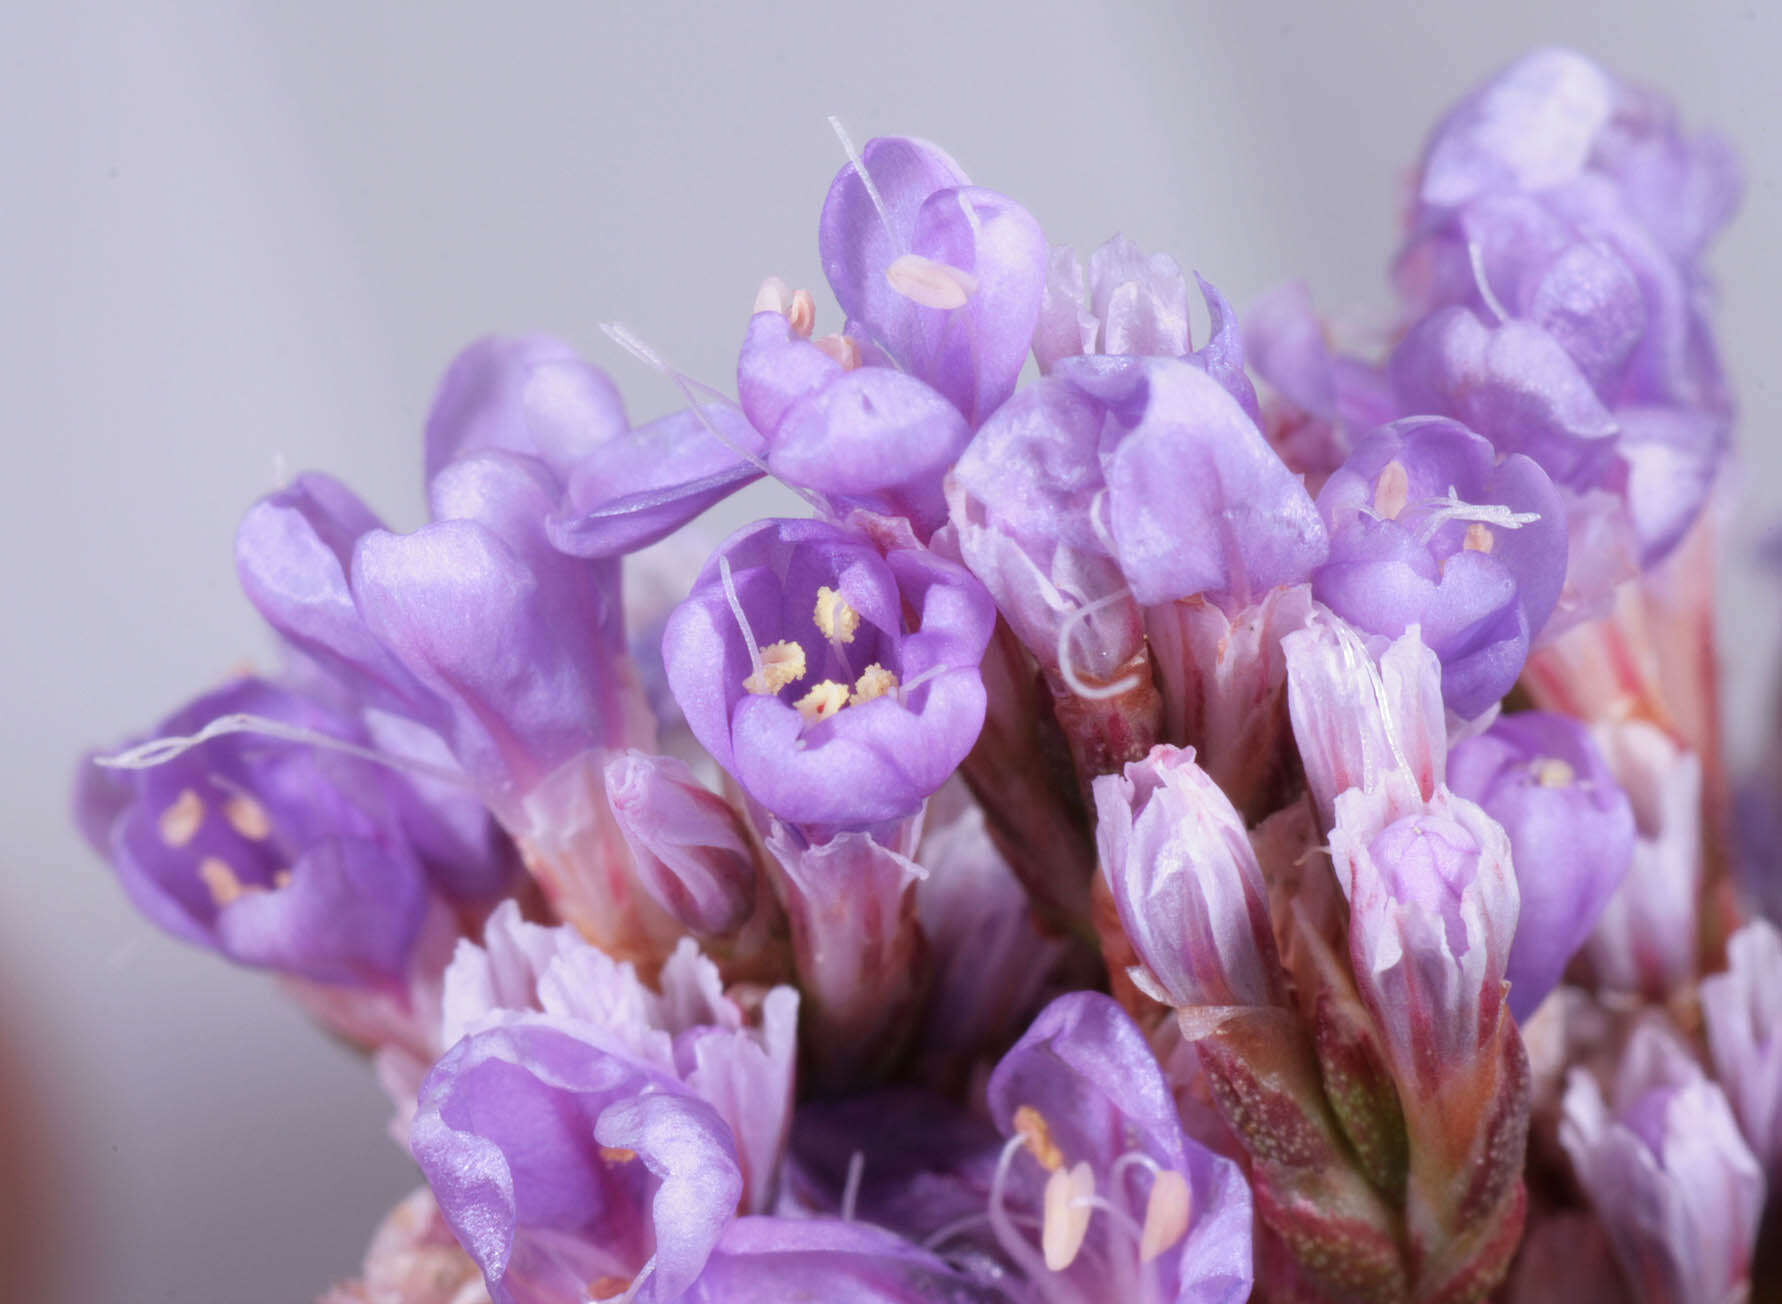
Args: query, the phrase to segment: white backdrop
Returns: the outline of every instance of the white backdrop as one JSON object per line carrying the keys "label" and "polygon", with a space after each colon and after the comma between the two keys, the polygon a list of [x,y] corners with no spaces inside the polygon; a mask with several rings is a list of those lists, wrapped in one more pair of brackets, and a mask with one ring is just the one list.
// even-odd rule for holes
{"label": "white backdrop", "polygon": [[[0,891],[0,1043],[23,1060],[43,1098],[32,1132],[56,1157],[47,1178],[0,1180],[0,1222],[26,1220],[56,1274],[34,1298],[72,1303],[299,1301],[352,1268],[376,1219],[414,1180],[408,1160],[383,1138],[385,1106],[367,1071],[281,1003],[271,983],[164,938],[139,920],[66,823],[68,775],[79,749],[141,727],[269,644],[233,582],[230,543],[238,513],[287,466],[330,468],[402,526],[420,519],[419,428],[438,371],[457,346],[487,329],[559,331],[615,371],[645,416],[674,399],[598,336],[599,321],[620,317],[693,373],[726,387],[755,286],[770,271],[817,289],[816,210],[840,155],[823,117],[840,113],[858,138],[895,130],[942,141],[977,180],[1021,198],[1055,241],[1091,245],[1118,230],[1209,275],[1241,306],[1275,280],[1302,275],[1325,306],[1381,307],[1401,176],[1438,109],[1529,45],[1568,42],[1675,93],[1691,122],[1720,126],[1744,155],[1751,181],[1744,214],[1719,249],[1725,354],[1744,398],[1748,496],[1734,545],[1779,513],[1774,309],[1782,302],[1781,12],[1769,5],[1522,2],[1443,7],[1406,0],[1369,6],[1016,2],[808,6],[572,3],[217,6],[138,0],[9,8],[0,94],[0,346],[6,458]],[[1746,747],[1757,729],[1775,596],[1742,570],[1732,576],[1733,724]]]}

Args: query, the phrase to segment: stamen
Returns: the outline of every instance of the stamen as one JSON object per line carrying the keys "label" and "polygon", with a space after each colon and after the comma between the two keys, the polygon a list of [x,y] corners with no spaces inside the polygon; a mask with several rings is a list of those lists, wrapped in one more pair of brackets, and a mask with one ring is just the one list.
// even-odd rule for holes
{"label": "stamen", "polygon": [[200,862],[197,872],[218,907],[225,907],[248,893],[250,888],[243,885],[228,863],[217,857],[206,857]]}
{"label": "stamen", "polygon": [[838,590],[824,586],[818,589],[813,615],[816,628],[831,642],[852,643],[861,621],[859,614]]}
{"label": "stamen", "polygon": [[865,1157],[863,1151],[855,1150],[850,1157],[841,1203],[840,1216],[844,1222],[850,1222],[854,1220],[860,1186],[863,1175]]}
{"label": "stamen", "polygon": [[261,803],[248,794],[238,792],[230,797],[224,806],[224,815],[231,826],[243,837],[251,841],[264,841],[270,836],[272,829],[270,817]]}
{"label": "stamen", "polygon": [[802,646],[792,641],[783,640],[761,648],[755,662],[756,669],[744,682],[743,686],[747,692],[763,696],[776,694],[786,686],[803,678],[807,669],[806,656]]}
{"label": "stamen", "polygon": [[158,822],[159,834],[164,844],[171,848],[179,848],[189,844],[196,835],[203,821],[205,810],[203,801],[194,790],[188,788],[182,790],[174,801],[162,813]]}
{"label": "stamen", "polygon": [[788,316],[792,301],[792,292],[788,283],[778,276],[770,276],[763,281],[757,292],[753,307],[753,313],[772,312]]}
{"label": "stamen", "polygon": [[275,872],[273,876],[274,887],[281,890],[290,886],[293,880],[293,872],[287,868]]}
{"label": "stamen", "polygon": [[1434,510],[1424,519],[1419,535],[1419,542],[1427,544],[1438,530],[1450,521],[1463,520],[1480,523],[1499,528],[1513,530],[1542,519],[1540,513],[1532,512],[1519,513],[1502,504],[1470,504],[1459,498],[1456,490],[1451,484],[1446,497],[1429,500],[1426,505]]}
{"label": "stamen", "polygon": [[1486,309],[1496,317],[1496,323],[1500,325],[1509,320],[1510,315],[1501,302],[1496,297],[1489,283],[1485,266],[1482,246],[1476,241],[1468,243],[1468,255],[1476,286]]}
{"label": "stamen", "polygon": [[903,254],[891,263],[886,272],[886,279],[895,291],[923,307],[942,310],[952,310],[964,306],[977,291],[978,281],[973,274],[919,254]]}
{"label": "stamen", "polygon": [[931,666],[898,687],[899,703],[907,703],[910,696],[916,690],[927,683],[945,674],[954,668],[944,663]]}
{"label": "stamen", "polygon": [[599,1156],[603,1162],[610,1164],[619,1164],[635,1161],[639,1156],[634,1149],[623,1147],[615,1147],[601,1146],[598,1151]]}
{"label": "stamen", "polygon": [[1180,1172],[1165,1168],[1156,1174],[1147,1203],[1140,1240],[1140,1262],[1148,1263],[1181,1241],[1187,1232],[1191,1210],[1191,1195],[1186,1179]]}
{"label": "stamen", "polygon": [[1023,1141],[1038,1162],[1050,1172],[1056,1172],[1063,1167],[1063,1155],[1051,1135],[1049,1127],[1040,1111],[1030,1105],[1021,1105],[1015,1112],[1013,1119],[1014,1134]]}
{"label": "stamen", "polygon": [[1474,522],[1468,526],[1463,542],[1463,549],[1488,554],[1493,551],[1495,539],[1489,526],[1479,522]]}
{"label": "stamen", "polygon": [[861,364],[861,355],[857,341],[845,334],[833,334],[813,340],[813,344],[847,371],[858,369]]}
{"label": "stamen", "polygon": [[1017,1229],[1005,1203],[1008,1174],[1015,1155],[1027,1145],[1026,1139],[1018,1132],[1005,1142],[993,1174],[987,1210],[991,1227],[998,1244],[1039,1293],[1042,1299],[1060,1304],[1081,1304],[1082,1296],[1065,1280],[1054,1277],[1045,1270],[1047,1266]]}
{"label": "stamen", "polygon": [[832,717],[848,704],[849,690],[847,686],[832,680],[824,680],[817,684],[794,705],[809,724],[815,724]]}
{"label": "stamen", "polygon": [[1079,1161],[1072,1169],[1054,1171],[1047,1181],[1043,1197],[1042,1252],[1047,1269],[1060,1273],[1074,1262],[1086,1238],[1093,1210],[1087,1202],[1094,1196],[1095,1182],[1093,1171],[1087,1161]]}
{"label": "stamen", "polygon": [[720,553],[718,560],[720,579],[729,606],[738,625],[752,665],[752,674],[745,682],[745,688],[751,680],[761,681],[763,673],[763,661],[761,649],[757,643],[736,589],[728,557]]}
{"label": "stamen", "polygon": [[896,690],[898,686],[897,675],[874,662],[859,676],[850,699],[850,705],[857,705],[874,700]]}
{"label": "stamen", "polygon": [[111,756],[94,758],[94,763],[106,768],[137,770],[155,768],[215,738],[238,733],[252,733],[333,750],[371,762],[433,779],[460,788],[473,787],[467,777],[459,771],[361,746],[333,736],[266,717],[245,713],[233,713],[213,719],[192,735],[163,737],[148,741]]}
{"label": "stamen", "polygon": [[1537,784],[1543,788],[1556,789],[1570,786],[1575,780],[1575,771],[1571,765],[1562,759],[1553,757],[1543,757],[1534,762],[1532,768]]}
{"label": "stamen", "polygon": [[901,251],[904,246],[898,233],[891,223],[885,203],[851,138],[837,115],[831,115],[826,119],[838,139],[856,174],[861,179],[864,188],[894,246]]}
{"label": "stamen", "polygon": [[1409,476],[1404,466],[1394,458],[1383,468],[1375,483],[1373,498],[1374,513],[1381,519],[1396,519],[1407,504],[1409,492]]}
{"label": "stamen", "polygon": [[1109,700],[1137,688],[1142,681],[1136,672],[1110,684],[1100,685],[1092,684],[1079,675],[1071,661],[1072,637],[1078,625],[1105,608],[1129,596],[1129,590],[1123,588],[1076,609],[1062,623],[1058,634],[1057,655],[1061,675],[1070,691],[1076,696],[1090,700]]}

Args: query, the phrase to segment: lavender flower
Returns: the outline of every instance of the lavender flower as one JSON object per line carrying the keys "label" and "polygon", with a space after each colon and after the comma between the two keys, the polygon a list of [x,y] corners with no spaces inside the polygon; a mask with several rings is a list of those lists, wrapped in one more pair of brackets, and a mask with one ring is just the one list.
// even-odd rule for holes
{"label": "lavender flower", "polygon": [[1649,1023],[1637,1030],[1617,1072],[1610,1101],[1586,1069],[1572,1069],[1565,1097],[1560,1137],[1613,1243],[1624,1273],[1644,1304],[1716,1304],[1741,1297],[1748,1286],[1751,1257],[1764,1198],[1764,1174],[1740,1134],[1721,1088],[1704,1076],[1687,1051],[1663,1026]]}
{"label": "lavender flower", "polygon": [[1767,920],[1756,920],[1743,926],[1728,942],[1728,971],[1704,979],[1700,986],[1703,1016],[1715,1071],[1752,1150],[1764,1166],[1772,1184],[1782,1178],[1782,934]]}
{"label": "lavender flower", "polygon": [[1317,503],[1331,534],[1331,554],[1312,580],[1314,596],[1357,628],[1393,639],[1414,625],[1443,663],[1443,694],[1449,706],[1464,717],[1479,716],[1509,690],[1521,669],[1530,644],[1559,598],[1565,573],[1566,517],[1558,495],[1536,463],[1518,455],[1497,462],[1489,443],[1453,421],[1426,418],[1401,421],[1367,435],[1322,488]]}
{"label": "lavender flower", "polygon": [[1123,776],[1103,775],[1094,780],[1101,865],[1123,925],[1145,967],[1136,978],[1152,996],[1174,1006],[1249,1006],[1283,1004],[1283,988],[1261,873],[1242,820],[1223,793],[1194,761],[1194,753],[1160,745],[1143,761],[1126,765]]}
{"label": "lavender flower", "polygon": [[[425,816],[419,797],[388,769],[342,752],[262,734],[230,733],[204,742],[151,769],[124,770],[83,767],[76,799],[77,818],[93,847],[111,860],[128,895],[146,915],[178,937],[219,951],[234,960],[331,983],[388,984],[404,973],[430,894],[425,867],[403,815]],[[242,714],[363,748],[371,742],[351,718],[261,679],[243,679],[193,701],[160,724],[156,735],[190,736],[219,718]]]}
{"label": "lavender flower", "polygon": [[937,147],[914,138],[888,137],[873,139],[831,184],[819,224],[819,249],[825,274],[849,321],[848,333],[948,398],[975,429],[1010,395],[1030,348],[1045,283],[1047,247],[1038,223],[1012,199],[969,184],[955,162]]}
{"label": "lavender flower", "polygon": [[749,526],[726,542],[667,624],[662,649],[670,683],[695,736],[756,802],[784,820],[813,826],[863,828],[912,815],[969,752],[983,721],[986,700],[977,668],[991,633],[994,611],[981,587],[959,567],[923,550],[898,548],[884,554],[867,538],[823,522],[783,520]]}
{"label": "lavender flower", "polygon": [[1043,372],[1048,372],[1063,358],[1092,354],[1181,357],[1190,353],[1188,287],[1180,266],[1168,254],[1145,255],[1131,240],[1117,236],[1091,252],[1086,275],[1083,263],[1067,246],[1053,249],[1032,349]]}
{"label": "lavender flower", "polygon": [[1556,984],[1567,963],[1587,937],[1625,875],[1634,852],[1634,819],[1628,799],[1582,725],[1565,717],[1539,712],[1525,712],[1501,718],[1482,734],[1460,743],[1448,756],[1448,779],[1455,792],[1476,802],[1505,829],[1510,841],[1521,903],[1516,932],[1507,963],[1510,1010],[1519,1022],[1527,1019]]}

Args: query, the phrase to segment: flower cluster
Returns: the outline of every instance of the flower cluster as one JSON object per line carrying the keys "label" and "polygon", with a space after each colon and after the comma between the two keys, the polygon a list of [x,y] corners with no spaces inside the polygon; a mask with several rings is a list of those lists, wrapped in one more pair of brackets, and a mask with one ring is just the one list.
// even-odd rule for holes
{"label": "flower cluster", "polygon": [[[740,327],[735,400],[680,375],[686,409],[634,427],[611,379],[554,338],[485,339],[452,362],[425,426],[430,523],[401,535],[326,475],[303,475],[249,510],[236,543],[243,587],[283,642],[282,667],[217,687],[79,773],[78,819],[137,904],[168,931],[278,976],[320,1021],[371,1052],[425,1186],[395,1211],[332,1304],[855,1301],[1041,1304],[1608,1299],[1722,1304],[1759,1280],[1766,1191],[1782,1174],[1782,937],[1761,912],[1782,897],[1758,843],[1734,866],[1705,577],[1732,410],[1708,329],[1703,250],[1738,196],[1726,151],[1680,130],[1667,104],[1565,50],[1526,56],[1441,119],[1415,173],[1394,280],[1403,313],[1383,351],[1346,355],[1292,286],[1240,317],[1213,285],[1118,238],[1082,258],[928,142],[888,137],[852,149],[822,203],[818,243],[841,329],[819,335],[816,297],[769,277]],[[721,542],[690,581],[647,549],[762,476],[794,490],[812,515],[754,522]]]}

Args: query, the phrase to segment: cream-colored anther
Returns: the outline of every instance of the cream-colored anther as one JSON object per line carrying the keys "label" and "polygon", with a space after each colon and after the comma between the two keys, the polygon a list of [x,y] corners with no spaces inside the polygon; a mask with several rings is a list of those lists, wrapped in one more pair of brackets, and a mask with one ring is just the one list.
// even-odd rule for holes
{"label": "cream-colored anther", "polygon": [[857,369],[861,364],[861,356],[858,344],[853,338],[842,334],[832,334],[812,340],[813,345],[835,361],[846,371]]}
{"label": "cream-colored anther", "polygon": [[860,624],[860,617],[838,590],[824,586],[819,588],[813,612],[814,622],[824,637],[832,642],[851,643]]}
{"label": "cream-colored anther", "polygon": [[1572,766],[1561,758],[1545,757],[1534,762],[1533,771],[1537,784],[1542,787],[1556,789],[1570,786],[1575,781],[1575,772]]}
{"label": "cream-colored anther", "polygon": [[935,309],[950,310],[964,306],[978,288],[977,278],[973,274],[918,254],[903,254],[891,263],[886,272],[886,279],[894,290],[921,306]]}
{"label": "cream-colored anther", "polygon": [[198,866],[198,873],[211,895],[216,905],[220,907],[227,906],[244,895],[249,890],[240,881],[228,863],[217,857],[205,857]]}
{"label": "cream-colored anther", "polygon": [[1463,544],[1464,549],[1481,553],[1488,554],[1493,551],[1495,538],[1489,526],[1480,522],[1473,522],[1468,527],[1465,533]]}
{"label": "cream-colored anther", "polygon": [[1191,1209],[1191,1194],[1185,1177],[1175,1170],[1163,1169],[1156,1174],[1147,1202],[1140,1241],[1141,1262],[1149,1262],[1178,1243],[1187,1232]]}
{"label": "cream-colored anther", "polygon": [[792,330],[798,335],[806,339],[810,338],[815,323],[815,304],[811,291],[800,289],[793,293],[789,307],[785,312]]}
{"label": "cream-colored anther", "polygon": [[1375,514],[1384,519],[1396,519],[1408,502],[1410,486],[1407,472],[1402,464],[1393,459],[1382,469],[1375,483],[1373,502]]}
{"label": "cream-colored anther", "polygon": [[610,1164],[620,1164],[635,1161],[638,1157],[637,1152],[633,1149],[621,1147],[613,1147],[601,1146],[598,1151],[599,1156],[603,1162]]}
{"label": "cream-colored anther", "polygon": [[874,662],[859,676],[850,699],[850,705],[857,705],[874,700],[894,691],[898,686],[898,676]]}
{"label": "cream-colored anther", "polygon": [[770,276],[763,281],[757,293],[753,307],[754,313],[773,312],[783,315],[789,315],[793,300],[793,294],[788,283],[778,276]]}
{"label": "cream-colored anther", "polygon": [[830,680],[824,680],[817,684],[794,705],[809,723],[815,724],[833,716],[848,704],[849,690],[846,685]]}
{"label": "cream-colored anther", "polygon": [[1063,1166],[1063,1155],[1053,1139],[1048,1124],[1038,1110],[1029,1104],[1017,1107],[1013,1119],[1013,1128],[1016,1134],[1022,1138],[1033,1157],[1048,1171],[1056,1172]]}
{"label": "cream-colored anther", "polygon": [[276,889],[288,888],[293,880],[292,870],[285,869],[274,872],[273,883]]}
{"label": "cream-colored anther", "polygon": [[745,679],[743,686],[748,693],[759,695],[773,695],[788,685],[802,679],[806,672],[806,658],[802,646],[793,641],[780,641],[760,648],[760,668]]}
{"label": "cream-colored anther", "polygon": [[179,848],[189,844],[196,835],[203,821],[205,810],[204,802],[195,791],[188,788],[181,791],[175,799],[161,814],[158,821],[159,835],[164,844],[171,848]]}
{"label": "cream-colored anther", "polygon": [[228,823],[243,837],[253,841],[263,841],[270,836],[272,829],[270,817],[259,801],[244,793],[238,793],[231,796],[224,804],[223,811]]}
{"label": "cream-colored anther", "polygon": [[592,1280],[587,1285],[587,1298],[599,1304],[622,1300],[636,1279],[608,1274]]}
{"label": "cream-colored anther", "polygon": [[1093,1210],[1091,1203],[1095,1190],[1094,1174],[1087,1161],[1081,1161],[1068,1170],[1060,1169],[1051,1174],[1044,1189],[1041,1246],[1046,1267],[1055,1272],[1065,1270],[1074,1262],[1086,1238]]}

